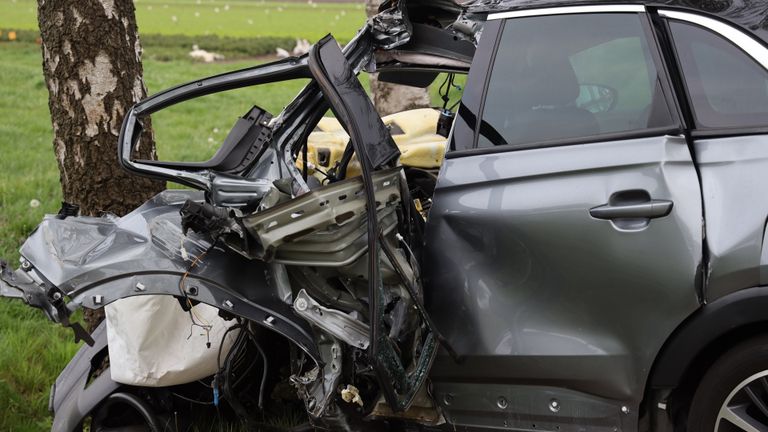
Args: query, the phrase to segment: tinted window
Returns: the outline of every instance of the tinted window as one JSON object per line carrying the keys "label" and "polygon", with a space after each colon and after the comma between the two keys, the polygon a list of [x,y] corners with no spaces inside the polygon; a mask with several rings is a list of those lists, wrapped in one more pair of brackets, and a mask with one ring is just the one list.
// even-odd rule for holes
{"label": "tinted window", "polygon": [[672,21],[670,26],[687,88],[693,107],[698,127],[711,127],[709,128],[760,126],[768,124],[768,73],[757,63],[743,51],[715,33],[692,24]]}
{"label": "tinted window", "polygon": [[656,68],[652,59],[641,20],[637,14],[585,14],[520,18],[507,20],[491,75],[483,113],[480,146],[505,144],[518,145],[551,140],[590,137],[597,135],[640,130],[672,125],[671,116],[663,97]]}

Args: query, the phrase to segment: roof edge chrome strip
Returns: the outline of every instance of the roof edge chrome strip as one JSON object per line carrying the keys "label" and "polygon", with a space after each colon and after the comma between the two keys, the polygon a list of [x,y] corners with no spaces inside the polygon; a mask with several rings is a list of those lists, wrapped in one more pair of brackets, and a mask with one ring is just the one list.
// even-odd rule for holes
{"label": "roof edge chrome strip", "polygon": [[668,18],[696,24],[716,33],[725,38],[734,44],[760,64],[764,69],[768,69],[768,49],[749,35],[737,28],[718,20],[692,13],[669,10],[658,10],[658,14]]}
{"label": "roof edge chrome strip", "polygon": [[490,14],[487,19],[492,20],[538,16],[566,14],[595,13],[606,13],[617,12],[621,13],[630,12],[645,12],[645,5],[624,5],[618,4],[616,5],[590,5],[578,6],[558,7],[533,9],[494,13]]}

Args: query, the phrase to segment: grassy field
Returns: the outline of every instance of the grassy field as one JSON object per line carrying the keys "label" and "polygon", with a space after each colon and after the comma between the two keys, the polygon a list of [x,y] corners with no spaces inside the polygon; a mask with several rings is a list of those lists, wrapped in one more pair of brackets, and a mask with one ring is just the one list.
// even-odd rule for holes
{"label": "grassy field", "polygon": [[[338,3],[280,2],[253,0],[135,0],[137,19],[140,33],[153,34],[217,35],[247,37],[258,35],[265,36],[287,36],[297,38],[305,38],[311,41],[319,39],[329,32],[348,39],[362,26],[365,18],[364,3]],[[0,0],[0,28],[37,29],[36,0]]]}
{"label": "grassy field", "polygon": [[[33,43],[7,43],[0,43],[0,200],[0,256],[14,263],[18,260],[18,247],[45,214],[58,211],[61,199],[58,172],[52,150],[52,134],[47,103],[47,90],[42,78],[40,47]],[[293,3],[193,0],[158,1],[136,0],[140,30],[155,33],[182,33],[199,35],[211,32],[224,36],[286,35],[316,39],[331,30],[341,39],[349,39],[362,22],[364,12],[353,4],[322,4],[316,9],[304,3]],[[15,302],[0,301],[0,431],[36,431],[48,428],[47,401],[50,385],[77,348],[69,332],[48,322],[40,312]],[[217,149],[235,120],[255,103],[275,114],[298,93],[304,83],[297,81],[229,92],[176,106],[153,117],[160,156],[165,159],[186,160],[203,160]],[[254,65],[264,59],[246,59],[215,64],[194,63],[182,56],[173,61],[158,61],[149,46],[144,60],[145,80],[151,93],[200,77]],[[0,28],[34,29],[36,25],[34,0],[0,0]]]}

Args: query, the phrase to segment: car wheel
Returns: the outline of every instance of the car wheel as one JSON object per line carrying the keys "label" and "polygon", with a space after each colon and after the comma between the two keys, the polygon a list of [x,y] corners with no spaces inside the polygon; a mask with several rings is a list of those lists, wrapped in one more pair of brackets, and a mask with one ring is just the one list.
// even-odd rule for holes
{"label": "car wheel", "polygon": [[693,397],[688,417],[688,431],[693,432],[768,431],[768,336],[763,336],[740,344],[719,358],[705,374]]}
{"label": "car wheel", "polygon": [[94,432],[163,432],[160,422],[152,412],[151,408],[141,399],[135,395],[128,393],[116,393],[109,396],[101,405],[92,417],[91,426],[90,430]]}

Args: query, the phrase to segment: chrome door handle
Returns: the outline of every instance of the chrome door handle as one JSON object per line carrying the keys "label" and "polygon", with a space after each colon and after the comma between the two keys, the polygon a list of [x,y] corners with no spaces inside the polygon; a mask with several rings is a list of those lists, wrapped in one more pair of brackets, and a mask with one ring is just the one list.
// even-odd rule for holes
{"label": "chrome door handle", "polygon": [[652,200],[643,203],[620,205],[615,205],[607,204],[590,209],[590,215],[595,218],[608,220],[615,219],[651,219],[663,217],[669,215],[673,207],[673,202],[666,200]]}

